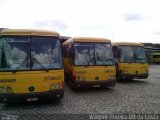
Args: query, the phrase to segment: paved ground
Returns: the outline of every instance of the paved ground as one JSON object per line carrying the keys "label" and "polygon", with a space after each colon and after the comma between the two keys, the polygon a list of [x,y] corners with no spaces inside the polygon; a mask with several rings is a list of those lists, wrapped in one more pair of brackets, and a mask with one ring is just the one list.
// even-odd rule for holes
{"label": "paved ground", "polygon": [[0,104],[0,112],[1,114],[0,119],[6,120],[7,118],[16,119],[38,119],[57,119],[55,118],[67,119],[68,116],[62,115],[60,114],[73,114],[68,117],[72,117],[74,119],[86,119],[84,115],[82,118],[82,114],[117,114],[130,113],[134,114],[138,113],[151,113],[160,114],[160,65],[152,65],[149,69],[150,74],[148,79],[140,80],[136,80],[129,82],[118,82],[115,87],[106,89],[85,89],[77,91],[74,91],[70,89],[66,84],[65,87],[65,94],[64,98],[58,101],[42,102],[27,104]]}

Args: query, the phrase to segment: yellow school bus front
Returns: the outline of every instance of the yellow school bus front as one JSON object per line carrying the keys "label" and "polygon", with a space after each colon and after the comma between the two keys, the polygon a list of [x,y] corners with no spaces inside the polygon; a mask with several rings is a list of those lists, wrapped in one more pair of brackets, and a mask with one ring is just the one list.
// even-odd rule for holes
{"label": "yellow school bus front", "polygon": [[90,86],[95,87],[103,87],[114,86],[115,84],[115,67],[113,66],[87,66],[89,67],[79,66],[80,67],[75,66],[73,71],[74,71],[73,76],[73,84],[78,87]]}
{"label": "yellow school bus front", "polygon": [[148,78],[148,64],[146,63],[119,63],[118,66],[118,76],[121,78],[128,79],[126,78],[131,79],[135,78],[138,79],[144,79]]}
{"label": "yellow school bus front", "polygon": [[67,40],[63,45],[63,48],[66,54],[65,59],[64,57],[65,74],[67,82],[74,88],[83,87],[103,87],[114,86],[116,81],[115,76],[116,72],[114,62],[113,64],[113,59],[111,45],[110,40],[106,39],[87,37],[78,37]]}
{"label": "yellow school bus front", "polygon": [[140,79],[144,79],[148,78],[148,65],[146,56],[144,48],[144,45],[140,43],[122,42],[116,42],[118,43],[113,43],[113,48],[114,54],[116,61],[116,75],[117,79],[135,79],[133,78]]}
{"label": "yellow school bus front", "polygon": [[64,94],[64,73],[62,64],[61,47],[59,38],[58,33],[49,31],[31,30],[14,30],[9,29],[1,31],[0,44],[0,102],[7,102],[26,101],[28,102],[42,100],[58,98],[62,98]]}
{"label": "yellow school bus front", "polygon": [[63,70],[54,70],[47,72],[43,71],[25,72],[16,72],[18,73],[9,72],[11,73],[1,72],[0,84],[0,88],[1,102],[15,101],[19,100],[28,101],[36,101],[40,99],[46,99],[46,97],[51,98],[55,97],[59,98],[62,97],[64,88],[63,75]]}

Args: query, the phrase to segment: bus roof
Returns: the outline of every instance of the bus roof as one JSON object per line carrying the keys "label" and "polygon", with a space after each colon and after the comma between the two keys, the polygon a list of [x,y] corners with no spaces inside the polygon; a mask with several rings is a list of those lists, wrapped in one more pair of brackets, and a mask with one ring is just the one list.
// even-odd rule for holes
{"label": "bus roof", "polygon": [[130,42],[115,42],[111,44],[114,46],[118,46],[116,45],[121,46],[144,46],[144,44],[142,43]]}
{"label": "bus roof", "polygon": [[104,42],[107,43],[105,42],[110,43],[112,42],[110,40],[105,38],[91,37],[73,37],[69,39],[64,42],[63,45],[67,45],[74,42]]}
{"label": "bus roof", "polygon": [[59,36],[59,34],[57,32],[45,30],[31,29],[4,29],[0,31],[0,32],[1,37],[3,35],[10,35],[8,36],[12,35],[23,36],[29,35],[28,36],[32,35],[30,36]]}

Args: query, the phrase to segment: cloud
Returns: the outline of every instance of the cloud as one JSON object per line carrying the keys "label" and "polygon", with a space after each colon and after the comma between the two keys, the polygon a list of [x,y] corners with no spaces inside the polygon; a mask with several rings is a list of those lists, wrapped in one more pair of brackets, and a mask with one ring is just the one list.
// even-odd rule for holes
{"label": "cloud", "polygon": [[[62,35],[67,36],[85,36],[108,37],[116,41],[121,40],[132,41],[159,42],[160,37],[159,33],[160,15],[156,12],[160,10],[159,4],[159,0],[127,0],[93,0],[95,1],[87,0],[44,0],[38,0],[40,1],[33,0],[0,0],[0,6],[0,10],[6,12],[1,12],[0,21],[1,25],[0,27],[7,28],[23,28],[44,29],[53,30],[58,32]],[[1,1],[4,3],[1,5]]]}
{"label": "cloud", "polygon": [[0,0],[0,4],[3,4],[7,2],[9,0]]}
{"label": "cloud", "polygon": [[45,20],[39,21],[35,21],[34,20],[33,27],[37,28],[46,29],[50,29],[58,31],[63,31],[67,29],[68,27],[66,23],[61,20],[57,20],[59,19],[55,20]]}
{"label": "cloud", "polygon": [[155,31],[157,32],[153,32],[154,35],[160,35],[160,31]]}
{"label": "cloud", "polygon": [[128,13],[124,15],[126,16],[125,17],[124,20],[127,21],[138,21],[148,19],[149,17],[139,14],[135,13]]}
{"label": "cloud", "polygon": [[87,24],[86,26],[86,24],[79,27],[80,30],[86,30],[84,31],[91,30],[105,30],[109,29],[110,26],[105,24],[98,24],[94,23],[96,24]]}

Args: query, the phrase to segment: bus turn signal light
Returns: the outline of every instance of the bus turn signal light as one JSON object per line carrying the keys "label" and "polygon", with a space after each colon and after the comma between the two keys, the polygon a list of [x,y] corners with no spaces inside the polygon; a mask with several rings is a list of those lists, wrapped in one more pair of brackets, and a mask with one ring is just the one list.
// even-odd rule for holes
{"label": "bus turn signal light", "polygon": [[10,86],[0,86],[0,93],[12,93],[12,87]]}
{"label": "bus turn signal light", "polygon": [[50,90],[58,89],[62,89],[63,88],[63,84],[59,83],[53,83],[52,85],[51,83]]}

